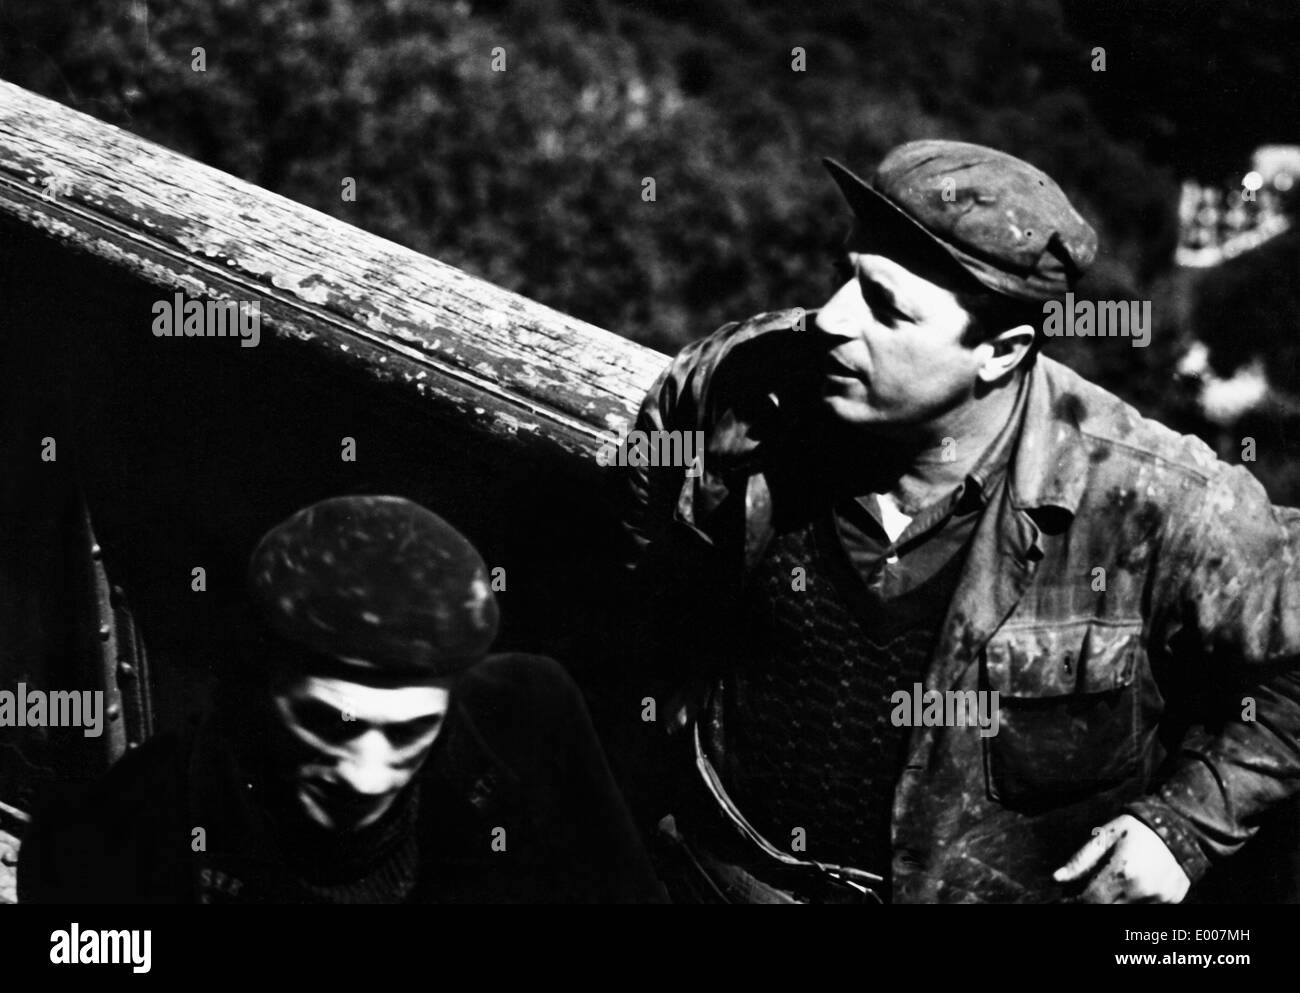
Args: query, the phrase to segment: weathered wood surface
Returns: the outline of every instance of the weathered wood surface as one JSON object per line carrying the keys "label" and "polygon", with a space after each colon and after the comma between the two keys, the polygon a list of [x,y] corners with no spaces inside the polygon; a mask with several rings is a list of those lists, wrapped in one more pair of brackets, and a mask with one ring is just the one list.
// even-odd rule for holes
{"label": "weathered wood surface", "polygon": [[0,80],[0,214],[161,288],[193,298],[261,301],[262,332],[313,343],[321,351],[474,433],[528,446],[556,445],[573,456],[589,457],[609,434],[630,418],[665,359],[655,352],[73,110]]}

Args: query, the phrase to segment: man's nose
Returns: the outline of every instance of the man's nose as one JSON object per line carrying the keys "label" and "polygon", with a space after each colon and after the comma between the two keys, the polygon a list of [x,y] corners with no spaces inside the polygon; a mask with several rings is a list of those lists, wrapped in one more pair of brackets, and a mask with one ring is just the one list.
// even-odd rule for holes
{"label": "man's nose", "polygon": [[862,307],[853,308],[852,294],[859,292],[854,282],[846,282],[818,312],[815,322],[816,328],[825,334],[839,338],[856,338],[858,331],[857,322],[862,316]]}
{"label": "man's nose", "polygon": [[394,752],[387,739],[377,730],[371,730],[352,743],[347,755],[337,764],[336,773],[339,783],[357,794],[369,796],[380,795],[390,792],[399,784],[400,772],[394,769]]}

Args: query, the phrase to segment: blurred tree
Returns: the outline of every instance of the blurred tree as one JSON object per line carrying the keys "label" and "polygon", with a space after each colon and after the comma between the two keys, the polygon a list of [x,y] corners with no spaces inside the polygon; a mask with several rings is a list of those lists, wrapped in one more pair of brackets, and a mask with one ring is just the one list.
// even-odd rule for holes
{"label": "blurred tree", "polygon": [[[933,135],[980,141],[1020,154],[1055,175],[1101,232],[1106,279],[1137,291],[1161,275],[1174,242],[1175,173],[1153,161],[1149,136],[1117,112],[1116,51],[1105,75],[1089,69],[1094,35],[1112,36],[1124,18],[1081,14],[1072,0],[899,0],[790,6],[781,0],[649,0],[633,5],[596,0],[502,0],[433,4],[412,0],[117,0],[0,2],[0,70],[7,78],[202,159],[206,162],[633,338],[668,351],[730,319],[765,309],[817,305],[825,292],[825,253],[842,238],[846,214],[818,159],[833,154],[865,174],[894,143]],[[1186,17],[1124,34],[1152,72],[1184,65],[1174,42],[1193,30]],[[1267,59],[1235,43],[1213,78],[1258,69]],[[1163,120],[1183,126],[1195,111],[1177,102],[1157,108]],[[356,202],[341,200],[341,180],[356,178]],[[194,47],[206,49],[207,72],[191,69]],[[806,72],[791,68],[796,45],[806,52]],[[493,51],[504,50],[505,72],[493,71]],[[645,178],[655,180],[655,200],[642,199]]]}

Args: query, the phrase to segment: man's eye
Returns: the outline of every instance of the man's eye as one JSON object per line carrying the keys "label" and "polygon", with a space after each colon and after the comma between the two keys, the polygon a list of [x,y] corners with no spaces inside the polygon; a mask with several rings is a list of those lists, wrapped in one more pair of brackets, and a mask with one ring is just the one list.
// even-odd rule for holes
{"label": "man's eye", "polygon": [[895,305],[891,295],[872,285],[864,288],[864,297],[869,307],[877,319],[885,321],[891,325],[900,320],[907,321],[911,319]]}
{"label": "man's eye", "polygon": [[[314,700],[299,704],[294,710],[294,717],[302,728],[318,736],[336,736],[344,719],[342,712],[336,708],[319,701]],[[346,726],[350,729],[355,726],[350,724]]]}
{"label": "man's eye", "polygon": [[390,730],[389,739],[393,746],[400,747],[412,744],[435,729],[442,721],[442,715],[437,715],[409,722]]}

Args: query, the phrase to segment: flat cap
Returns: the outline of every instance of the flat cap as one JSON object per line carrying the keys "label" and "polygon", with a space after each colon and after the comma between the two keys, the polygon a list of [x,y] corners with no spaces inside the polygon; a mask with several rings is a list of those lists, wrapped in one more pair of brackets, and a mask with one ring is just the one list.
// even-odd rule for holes
{"label": "flat cap", "polygon": [[409,500],[394,496],[348,496],[329,499],[300,510],[261,538],[250,560],[248,583],[251,597],[262,618],[278,636],[320,655],[393,674],[446,676],[483,658],[497,634],[498,611],[482,558],[470,542],[441,517]]}
{"label": "flat cap", "polygon": [[832,159],[822,160],[858,218],[863,236],[886,246],[895,241],[929,240],[986,288],[1009,297],[1030,301],[1054,299],[1072,289],[1080,275],[1091,265],[1097,251],[1097,235],[1050,177],[1025,161],[982,145],[944,140],[922,140],[899,145],[885,156],[869,184]]}

